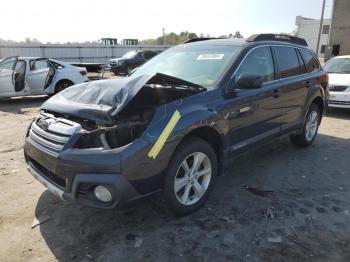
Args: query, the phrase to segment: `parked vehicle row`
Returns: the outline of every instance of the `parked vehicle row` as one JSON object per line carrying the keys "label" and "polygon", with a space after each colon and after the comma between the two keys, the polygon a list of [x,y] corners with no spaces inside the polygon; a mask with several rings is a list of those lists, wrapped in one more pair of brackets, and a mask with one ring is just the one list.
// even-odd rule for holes
{"label": "parked vehicle row", "polygon": [[121,57],[119,58],[114,58],[109,60],[109,66],[114,74],[129,74],[133,71],[132,70],[138,67],[155,56],[159,53],[159,51],[151,50],[141,50],[137,51],[133,50],[126,53]]}
{"label": "parked vehicle row", "polygon": [[72,85],[82,83],[88,81],[86,68],[76,67],[66,63],[52,59],[28,57],[10,57],[0,61],[0,97],[8,97],[43,94],[54,94],[59,92]]}
{"label": "parked vehicle row", "polygon": [[283,135],[289,135],[293,144],[299,147],[309,146],[315,140],[319,125],[325,112],[328,98],[328,75],[321,67],[313,51],[307,47],[305,40],[293,37],[265,34],[243,39],[194,39],[166,50],[141,66],[129,76],[112,80],[94,81],[73,86],[52,97],[42,105],[40,114],[34,119],[28,130],[24,148],[25,157],[30,173],[51,191],[62,199],[99,208],[121,207],[129,202],[161,192],[168,208],[177,213],[183,214],[195,211],[204,204],[213,188],[216,178],[232,159],[245,152]]}

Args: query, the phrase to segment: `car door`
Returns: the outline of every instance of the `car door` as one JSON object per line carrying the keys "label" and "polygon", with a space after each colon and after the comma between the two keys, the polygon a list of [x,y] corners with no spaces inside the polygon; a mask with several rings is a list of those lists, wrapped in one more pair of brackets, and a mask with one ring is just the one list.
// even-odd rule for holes
{"label": "car door", "polygon": [[152,58],[157,55],[157,52],[152,50],[146,50],[148,51],[144,51],[144,57],[145,61],[147,61],[151,59]]}
{"label": "car door", "polygon": [[14,70],[14,75],[15,87],[14,85],[15,92],[20,92],[24,90],[25,86],[26,65],[26,61],[24,60],[17,60]]}
{"label": "car door", "polygon": [[143,55],[143,52],[138,52],[135,57],[135,62],[134,67],[137,67],[141,65],[145,62],[145,59]]}
{"label": "car door", "polygon": [[15,94],[15,78],[14,80],[15,75],[15,71],[14,71],[16,63],[18,59],[17,57],[12,57],[5,59],[0,62],[0,96],[11,96]]}
{"label": "car door", "polygon": [[276,58],[277,70],[277,77],[278,81],[281,86],[280,91],[282,97],[283,123],[283,128],[287,130],[299,124],[298,122],[301,120],[301,115],[303,111],[303,107],[307,94],[307,88],[309,84],[308,80],[301,76],[301,75],[305,74],[305,69],[304,64],[297,49],[293,47],[285,46],[274,46],[273,49]]}
{"label": "car door", "polygon": [[51,71],[52,71],[51,66],[48,59],[44,58],[38,58],[40,59],[31,60],[29,64],[29,71],[26,77],[26,81],[29,87],[31,93],[35,94],[39,94],[42,93],[48,81]]}
{"label": "car door", "polygon": [[229,126],[229,136],[232,154],[250,148],[264,139],[268,139],[279,133],[281,124],[281,112],[282,100],[278,93],[279,87],[275,81],[275,73],[273,57],[270,46],[261,46],[254,49],[248,53],[234,74],[234,78],[237,83],[242,74],[251,74],[263,76],[263,84],[260,88],[252,89],[246,89],[236,84],[236,91],[234,97],[227,100],[226,109],[224,116]]}

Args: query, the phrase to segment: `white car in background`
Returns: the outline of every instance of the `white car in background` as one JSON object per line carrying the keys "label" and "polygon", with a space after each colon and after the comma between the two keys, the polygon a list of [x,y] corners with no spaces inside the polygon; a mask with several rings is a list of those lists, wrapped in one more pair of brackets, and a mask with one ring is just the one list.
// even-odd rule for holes
{"label": "white car in background", "polygon": [[329,87],[330,95],[328,105],[330,107],[346,108],[350,108],[350,55],[348,56],[341,56],[335,57],[329,60],[323,67],[327,71],[329,75]]}
{"label": "white car in background", "polygon": [[87,72],[85,68],[73,66],[67,63],[51,59],[43,58],[19,57],[10,57],[0,61],[0,97],[8,97],[32,95],[43,94],[54,94],[72,85],[82,83],[88,81]]}

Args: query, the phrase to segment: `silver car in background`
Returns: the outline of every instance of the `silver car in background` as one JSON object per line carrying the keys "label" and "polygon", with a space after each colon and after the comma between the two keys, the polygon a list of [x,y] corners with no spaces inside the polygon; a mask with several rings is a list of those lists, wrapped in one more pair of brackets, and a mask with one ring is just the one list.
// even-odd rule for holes
{"label": "silver car in background", "polygon": [[341,56],[335,57],[329,60],[323,67],[329,74],[329,87],[330,95],[328,105],[329,107],[346,108],[350,108],[350,55],[346,56]]}
{"label": "silver car in background", "polygon": [[82,67],[76,67],[64,62],[46,58],[20,57],[9,57],[0,61],[0,97],[8,97],[32,95],[43,94],[54,94],[72,85],[89,81],[86,69]]}

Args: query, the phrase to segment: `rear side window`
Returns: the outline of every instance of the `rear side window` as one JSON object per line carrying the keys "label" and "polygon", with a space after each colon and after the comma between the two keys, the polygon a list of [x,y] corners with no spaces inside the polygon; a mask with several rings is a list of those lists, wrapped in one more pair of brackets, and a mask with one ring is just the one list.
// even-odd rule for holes
{"label": "rear side window", "polygon": [[31,71],[44,69],[49,68],[49,67],[48,63],[46,59],[41,59],[43,60],[39,59],[41,60],[31,60],[30,63],[30,69]]}
{"label": "rear side window", "polygon": [[298,57],[295,49],[290,47],[274,47],[275,52],[277,61],[279,74],[279,78],[283,78],[295,76],[300,74],[301,72]]}
{"label": "rear side window", "polygon": [[64,68],[64,66],[58,63],[51,61],[50,62],[55,68],[56,69],[60,69]]}
{"label": "rear side window", "polygon": [[274,65],[270,47],[259,47],[254,50],[250,52],[244,60],[241,65],[238,69],[236,75],[236,79],[238,79],[243,73],[260,75],[264,78],[264,82],[274,81]]}
{"label": "rear side window", "polygon": [[300,52],[302,56],[306,67],[308,72],[313,72],[318,70],[319,68],[319,64],[316,59],[309,51],[305,50],[300,50]]}

